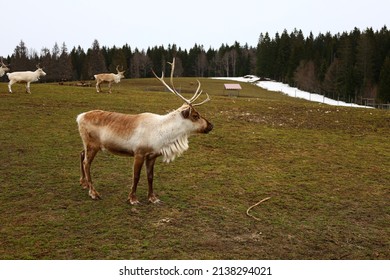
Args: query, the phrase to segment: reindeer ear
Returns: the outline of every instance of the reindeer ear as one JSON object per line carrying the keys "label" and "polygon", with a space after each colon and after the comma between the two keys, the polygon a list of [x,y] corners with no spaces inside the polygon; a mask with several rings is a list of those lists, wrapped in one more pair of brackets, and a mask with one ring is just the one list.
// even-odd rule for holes
{"label": "reindeer ear", "polygon": [[184,119],[185,117],[185,119],[189,118],[191,112],[191,108],[190,107],[188,108],[187,109],[182,111],[181,113]]}

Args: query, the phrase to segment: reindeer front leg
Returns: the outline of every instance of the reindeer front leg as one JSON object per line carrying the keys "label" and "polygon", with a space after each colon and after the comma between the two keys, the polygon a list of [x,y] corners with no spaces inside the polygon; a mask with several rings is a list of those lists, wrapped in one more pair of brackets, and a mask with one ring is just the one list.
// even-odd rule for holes
{"label": "reindeer front leg", "polygon": [[145,163],[147,171],[147,177],[149,190],[148,188],[148,198],[149,202],[153,203],[157,203],[160,202],[160,201],[154,193],[153,190],[153,184],[154,170],[154,166],[157,156],[146,157],[146,163]]}
{"label": "reindeer front leg", "polygon": [[30,93],[31,95],[30,88],[30,82],[27,82],[26,85],[26,93]]}
{"label": "reindeer front leg", "polygon": [[137,187],[140,177],[141,170],[144,162],[144,155],[140,154],[136,154],[134,157],[133,172],[133,182],[132,187],[127,200],[130,204],[134,205],[139,203],[138,198],[137,200],[136,193]]}
{"label": "reindeer front leg", "polygon": [[98,80],[96,83],[96,89],[97,93],[99,93],[101,89],[100,88],[100,84]]}
{"label": "reindeer front leg", "polygon": [[8,85],[9,93],[12,93],[12,89],[11,86],[13,85],[13,81],[11,80]]}

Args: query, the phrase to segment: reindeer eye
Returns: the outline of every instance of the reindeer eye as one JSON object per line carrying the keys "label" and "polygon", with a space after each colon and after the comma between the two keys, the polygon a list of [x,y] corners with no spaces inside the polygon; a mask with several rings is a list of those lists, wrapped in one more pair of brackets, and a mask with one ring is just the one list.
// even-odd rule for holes
{"label": "reindeer eye", "polygon": [[195,120],[199,120],[200,118],[199,114],[195,114],[194,116],[193,114],[193,119]]}

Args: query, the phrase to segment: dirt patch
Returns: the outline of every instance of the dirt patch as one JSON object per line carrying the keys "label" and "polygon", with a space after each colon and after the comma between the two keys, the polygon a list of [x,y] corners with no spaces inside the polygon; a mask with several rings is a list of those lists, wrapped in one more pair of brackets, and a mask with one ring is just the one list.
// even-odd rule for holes
{"label": "dirt patch", "polygon": [[383,118],[383,114],[378,114],[377,110],[364,109],[365,118],[357,119],[354,115],[357,109],[324,106],[324,108],[296,107],[283,107],[285,108],[269,107],[257,112],[248,110],[238,109],[227,111],[221,111],[220,114],[229,120],[234,121],[242,121],[256,124],[260,124],[275,128],[294,128],[349,131],[355,133],[364,133],[364,131],[375,132],[390,128],[390,113]]}

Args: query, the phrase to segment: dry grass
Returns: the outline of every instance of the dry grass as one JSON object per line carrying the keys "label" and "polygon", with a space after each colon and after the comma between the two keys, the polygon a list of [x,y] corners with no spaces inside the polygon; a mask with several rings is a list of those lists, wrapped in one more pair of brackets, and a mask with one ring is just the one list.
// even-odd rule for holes
{"label": "dry grass", "polygon": [[[124,80],[114,87],[111,95],[95,93],[94,89],[52,84],[32,84],[32,95],[25,94],[22,85],[14,86],[14,95],[6,94],[6,84],[0,83],[0,187],[0,255],[2,259],[390,259],[390,193],[390,111],[333,107],[294,99],[244,84],[240,98],[230,98],[223,95],[222,80],[201,79],[204,88],[213,100],[199,109],[216,127],[209,135],[200,135],[190,138],[190,150],[171,164],[156,163],[155,188],[163,204],[151,205],[146,202],[146,179],[143,172],[139,188],[139,198],[143,205],[131,206],[125,203],[129,189],[132,160],[102,153],[97,156],[92,168],[95,186],[102,196],[102,201],[92,201],[79,185],[79,152],[82,147],[75,121],[77,113],[97,108],[127,113],[149,111],[162,114],[180,106],[180,101],[169,93],[162,92],[157,81],[150,79]],[[175,83],[185,93],[196,89],[192,79],[182,78]],[[247,208],[268,196],[273,197],[250,211],[262,220],[258,221],[246,215]]]}

